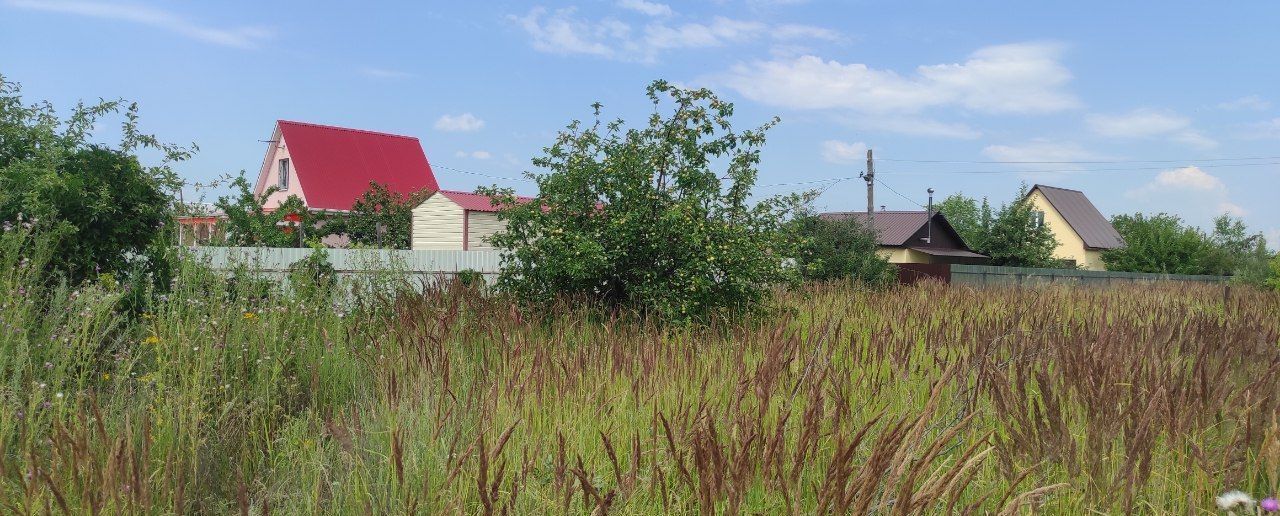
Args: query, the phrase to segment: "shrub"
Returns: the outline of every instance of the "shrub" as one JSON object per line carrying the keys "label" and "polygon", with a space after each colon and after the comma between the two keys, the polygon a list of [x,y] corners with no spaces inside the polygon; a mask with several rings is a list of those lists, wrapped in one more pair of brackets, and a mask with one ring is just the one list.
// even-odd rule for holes
{"label": "shrub", "polygon": [[465,269],[455,273],[455,279],[459,284],[465,288],[477,288],[484,285],[485,281],[482,273],[473,269]]}
{"label": "shrub", "polygon": [[322,217],[306,209],[299,197],[292,195],[274,209],[266,209],[265,204],[267,199],[279,189],[275,186],[269,187],[260,195],[255,195],[243,171],[232,182],[234,195],[222,197],[215,202],[216,207],[226,215],[219,223],[219,234],[224,235],[226,245],[252,247],[303,247],[307,245],[307,238],[321,235],[307,235],[308,229],[315,228],[323,223]]}
{"label": "shrub", "polygon": [[[78,105],[66,120],[59,118],[53,106],[47,102],[24,106],[19,86],[0,77],[0,221],[15,223],[38,221],[45,237],[56,239],[56,247],[47,266],[74,283],[99,273],[128,272],[130,258],[148,255],[157,244],[172,213],[170,194],[182,185],[168,164],[189,158],[192,150],[159,142],[154,136],[138,133],[136,104],[125,104],[122,100],[103,101],[90,105]],[[124,112],[120,143],[113,146],[89,143],[94,127],[106,122],[106,115]],[[164,161],[160,166],[143,166],[135,154],[140,147],[159,151]]]}
{"label": "shrub", "polygon": [[[731,127],[732,106],[705,89],[689,91],[658,80],[646,89],[655,111],[645,127],[625,129],[623,121],[601,122],[599,104],[594,105],[596,121],[586,126],[575,120],[534,163],[548,172],[531,175],[540,191],[531,203],[517,205],[509,190],[486,189],[504,209],[500,215],[508,227],[491,238],[494,246],[506,252],[498,287],[528,302],[545,303],[562,296],[590,298],[611,307],[625,307],[668,320],[706,320],[717,315],[740,315],[764,308],[775,285],[798,280],[797,272],[784,263],[795,254],[794,240],[784,230],[791,205],[779,197],[751,204],[750,191],[756,180],[760,150],[775,119],[756,129],[736,132]],[[670,101],[670,111],[663,115],[664,101]]]}
{"label": "shrub", "polygon": [[804,277],[811,280],[850,280],[872,286],[884,286],[895,280],[896,268],[878,254],[878,241],[875,232],[855,219],[828,220],[811,215],[796,218],[796,226],[801,238],[800,251],[798,255],[798,264]]}
{"label": "shrub", "polygon": [[1275,290],[1280,291],[1280,253],[1277,253],[1269,262],[1270,273],[1269,277],[1265,282],[1265,284]]}
{"label": "shrub", "polygon": [[308,297],[314,294],[328,292],[332,290],[337,280],[336,270],[328,258],[328,254],[324,247],[319,245],[312,245],[312,251],[306,257],[290,265],[290,283],[296,291],[303,293]]}
{"label": "shrub", "polygon": [[411,248],[412,208],[424,198],[423,193],[407,195],[389,190],[386,185],[370,181],[370,188],[355,201],[350,212],[334,222],[332,226],[326,225],[326,233],[345,233],[353,244],[379,248],[407,249]]}

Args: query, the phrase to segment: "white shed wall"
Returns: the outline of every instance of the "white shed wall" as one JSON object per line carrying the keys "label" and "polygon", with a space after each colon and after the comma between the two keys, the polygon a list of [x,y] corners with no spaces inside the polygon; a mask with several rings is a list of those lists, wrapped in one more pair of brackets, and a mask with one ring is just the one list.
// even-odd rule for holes
{"label": "white shed wall", "polygon": [[491,212],[468,211],[469,222],[468,227],[468,250],[490,250],[495,248],[488,240],[493,234],[505,228],[505,222],[498,219],[497,213]]}
{"label": "white shed wall", "polygon": [[411,250],[463,250],[464,221],[465,213],[463,209],[443,195],[437,193],[428,198],[412,210],[412,229]]}

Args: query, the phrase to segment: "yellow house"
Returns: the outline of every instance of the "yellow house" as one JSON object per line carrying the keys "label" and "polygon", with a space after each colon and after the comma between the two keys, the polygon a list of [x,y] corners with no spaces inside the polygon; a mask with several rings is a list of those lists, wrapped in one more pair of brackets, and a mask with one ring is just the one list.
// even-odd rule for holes
{"label": "yellow house", "polygon": [[[890,263],[901,264],[986,264],[990,258],[972,251],[942,213],[934,212],[931,217],[927,211],[877,211],[872,218],[879,245],[878,253]],[[866,212],[836,212],[819,214],[821,218],[829,220],[856,220],[865,226],[868,218]]]}
{"label": "yellow house", "polygon": [[1104,250],[1124,247],[1123,239],[1110,223],[1081,191],[1036,184],[1028,193],[1026,197],[1035,210],[1037,223],[1047,226],[1054,234],[1059,244],[1054,254],[1055,258],[1072,261],[1085,270],[1106,270],[1101,256]]}

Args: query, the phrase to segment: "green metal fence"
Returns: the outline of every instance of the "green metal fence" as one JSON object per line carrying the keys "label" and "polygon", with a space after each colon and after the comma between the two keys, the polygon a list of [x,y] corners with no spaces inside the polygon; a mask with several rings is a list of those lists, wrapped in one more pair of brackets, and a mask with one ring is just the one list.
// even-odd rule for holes
{"label": "green metal fence", "polygon": [[951,283],[971,285],[1004,285],[1008,286],[1025,285],[1059,284],[1100,285],[1164,281],[1211,283],[1223,283],[1229,281],[1230,277],[1217,276],[1118,272],[1059,269],[1005,267],[974,265],[950,265]]}

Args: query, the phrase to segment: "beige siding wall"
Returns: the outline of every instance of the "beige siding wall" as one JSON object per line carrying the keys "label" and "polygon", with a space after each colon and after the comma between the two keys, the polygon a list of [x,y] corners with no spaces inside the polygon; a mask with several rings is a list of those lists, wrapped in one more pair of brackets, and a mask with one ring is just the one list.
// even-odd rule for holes
{"label": "beige siding wall", "polygon": [[1107,270],[1102,258],[1102,251],[1098,250],[1085,250],[1085,261],[1080,262],[1081,267],[1088,270],[1103,271]]}
{"label": "beige siding wall", "polygon": [[924,253],[907,248],[881,246],[877,253],[891,263],[919,263],[924,264],[933,263],[933,257]]}
{"label": "beige siding wall", "polygon": [[411,248],[415,250],[463,250],[463,222],[465,214],[463,209],[443,195],[435,193],[412,210],[412,233]]}
{"label": "beige siding wall", "polygon": [[1045,213],[1044,220],[1045,224],[1053,233],[1059,244],[1054,254],[1054,258],[1073,260],[1081,267],[1088,270],[1105,270],[1101,257],[1100,252],[1086,249],[1083,241],[1062,216],[1049,202],[1040,191],[1036,190],[1028,197],[1035,209]]}
{"label": "beige siding wall", "polygon": [[467,229],[468,237],[468,250],[489,250],[494,248],[488,240],[493,234],[505,228],[505,222],[501,221],[496,213],[475,211],[467,211],[469,221]]}
{"label": "beige siding wall", "polygon": [[[260,171],[259,178],[255,186],[255,194],[260,195],[268,188],[278,185],[279,177],[280,160],[290,158],[288,147],[278,129],[272,139],[275,143],[269,143],[269,148]],[[271,195],[264,204],[264,208],[274,208],[295,194],[305,203],[306,199],[297,177],[296,164],[290,159],[290,175],[288,183],[288,189],[279,190]]]}

